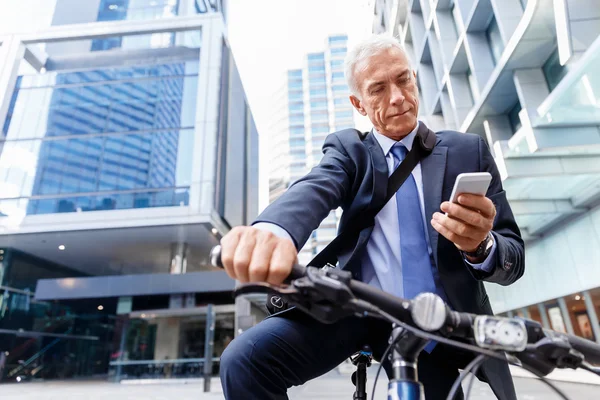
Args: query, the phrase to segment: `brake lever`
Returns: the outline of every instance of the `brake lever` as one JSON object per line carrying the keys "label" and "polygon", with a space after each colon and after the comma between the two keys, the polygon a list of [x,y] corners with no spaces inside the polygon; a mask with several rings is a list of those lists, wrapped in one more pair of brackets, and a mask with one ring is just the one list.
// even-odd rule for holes
{"label": "brake lever", "polygon": [[305,276],[292,281],[286,286],[277,286],[266,283],[243,284],[234,291],[234,296],[252,293],[266,293],[275,294],[322,323],[332,324],[343,318],[365,310],[365,304],[355,298],[346,283],[349,278],[346,271],[333,270],[308,267]]}
{"label": "brake lever", "polygon": [[534,369],[545,377],[556,368],[564,368],[577,369],[582,365],[585,359],[582,353],[572,348],[568,341],[558,337],[545,337],[534,344],[528,345],[525,352],[517,353],[512,354],[523,363]]}

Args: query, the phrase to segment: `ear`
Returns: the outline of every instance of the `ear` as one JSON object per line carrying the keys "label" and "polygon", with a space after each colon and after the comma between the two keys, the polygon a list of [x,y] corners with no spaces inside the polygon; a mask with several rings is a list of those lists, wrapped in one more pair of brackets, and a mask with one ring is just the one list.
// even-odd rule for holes
{"label": "ear", "polygon": [[416,79],[416,74],[417,76],[416,70],[413,70],[412,72],[415,79]]}
{"label": "ear", "polygon": [[351,102],[354,107],[361,115],[366,116],[367,114],[366,110],[363,107],[360,100],[356,96],[352,95],[349,98]]}

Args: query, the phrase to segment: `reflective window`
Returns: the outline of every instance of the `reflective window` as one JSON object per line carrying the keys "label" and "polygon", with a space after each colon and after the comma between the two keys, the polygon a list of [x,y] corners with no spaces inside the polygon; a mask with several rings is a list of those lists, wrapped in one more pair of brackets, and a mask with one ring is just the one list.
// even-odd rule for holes
{"label": "reflective window", "polygon": [[332,74],[332,78],[334,81],[343,80],[345,79],[344,72],[333,72]]}
{"label": "reflective window", "polygon": [[300,69],[296,70],[288,70],[288,78],[302,78],[302,70],[298,70]]}
{"label": "reflective window", "polygon": [[328,42],[330,43],[334,43],[345,42],[348,40],[348,36],[346,35],[341,35],[337,36],[332,36],[328,38]]}
{"label": "reflective window", "polygon": [[335,114],[335,118],[338,119],[348,118],[353,116],[353,114],[352,110],[345,110],[343,111],[336,111]]}
{"label": "reflective window", "polygon": [[347,50],[346,48],[332,48],[334,49],[330,49],[332,55],[333,54],[344,54],[348,51]]}
{"label": "reflective window", "polygon": [[326,126],[313,126],[312,128],[312,132],[313,134],[322,133],[329,133],[329,128]]}
{"label": "reflective window", "polygon": [[334,105],[346,105],[350,104],[348,98],[343,97],[341,98],[335,98],[334,101]]}
{"label": "reflective window", "polygon": [[554,90],[554,89],[566,75],[568,71],[567,67],[560,64],[558,50],[556,48],[548,58],[542,67],[545,78],[550,92]]}
{"label": "reflective window", "polygon": [[289,117],[290,122],[303,122],[304,120],[304,116],[302,115],[293,115]]}
{"label": "reflective window", "polygon": [[288,108],[290,112],[295,111],[303,111],[304,107],[303,103],[291,103]]}
{"label": "reflective window", "polygon": [[332,90],[335,92],[348,92],[349,90],[348,86],[345,84],[334,84],[336,85],[332,85]]}
{"label": "reflective window", "polygon": [[312,54],[308,54],[308,57],[307,55],[309,61],[322,60],[324,60],[324,53],[310,53]]}
{"label": "reflective window", "polygon": [[305,145],[305,141],[304,138],[291,138],[289,144],[290,142],[290,147],[294,147],[303,146]]}
{"label": "reflective window", "polygon": [[321,88],[317,89],[311,89],[310,92],[311,97],[326,96],[327,94],[326,89],[324,88]]}
{"label": "reflective window", "polygon": [[325,71],[325,65],[323,64],[324,65],[319,65],[309,66],[308,68],[309,72],[320,72],[324,73]]}
{"label": "reflective window", "polygon": [[516,102],[516,103],[508,113],[508,116],[509,120],[512,130],[513,134],[517,132],[521,127],[521,121],[519,117],[519,113],[522,109],[521,105],[519,101]]}
{"label": "reflective window", "polygon": [[333,68],[345,65],[344,64],[344,60],[336,59],[338,60],[331,60],[330,65],[331,63],[332,68]]}
{"label": "reflective window", "polygon": [[310,104],[311,109],[314,109],[327,108],[328,104],[327,101],[311,101]]}
{"label": "reflective window", "polygon": [[[197,76],[197,66],[180,63],[52,74],[43,79],[27,76],[20,78],[11,103],[7,128],[7,139],[0,157],[0,210],[12,206],[31,214],[188,204],[187,189],[190,185],[196,104]],[[7,198],[18,198],[17,204]]]}
{"label": "reflective window", "polygon": [[486,32],[486,36],[495,65],[499,60],[501,56],[504,49],[504,45],[495,16],[493,17],[488,26]]}
{"label": "reflective window", "polygon": [[304,127],[293,127],[291,128],[290,129],[290,134],[293,135],[300,135],[304,134]]}

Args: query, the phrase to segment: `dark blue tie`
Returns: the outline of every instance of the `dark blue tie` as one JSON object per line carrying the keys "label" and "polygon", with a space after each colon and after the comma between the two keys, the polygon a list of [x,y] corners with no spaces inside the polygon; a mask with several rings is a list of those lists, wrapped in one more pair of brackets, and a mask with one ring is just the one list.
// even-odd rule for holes
{"label": "dark blue tie", "polygon": [[[404,298],[411,299],[420,293],[427,292],[438,293],[428,249],[418,190],[414,177],[411,173],[396,193],[400,239],[401,258]],[[392,147],[391,151],[395,158],[396,168],[406,156],[408,149],[399,142]],[[432,351],[437,342],[430,341],[425,349],[428,353]]]}

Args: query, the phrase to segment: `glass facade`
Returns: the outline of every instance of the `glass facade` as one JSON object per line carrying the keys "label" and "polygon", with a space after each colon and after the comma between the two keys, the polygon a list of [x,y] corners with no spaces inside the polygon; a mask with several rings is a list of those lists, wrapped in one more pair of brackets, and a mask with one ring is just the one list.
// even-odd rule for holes
{"label": "glass facade", "polygon": [[522,126],[519,114],[522,109],[521,105],[519,101],[517,101],[517,102],[511,109],[508,113],[508,117],[511,127],[513,134],[517,132],[521,127]]}
{"label": "glass facade", "polygon": [[0,159],[0,180],[4,188],[0,196],[0,204],[6,208],[23,210],[30,214],[187,205],[191,173],[193,134],[196,100],[198,62],[178,63],[84,71],[20,77],[10,105],[10,118],[5,125],[6,141]]}
{"label": "glass facade", "polygon": [[552,92],[554,89],[566,75],[568,71],[567,67],[560,64],[559,56],[557,47],[552,53],[542,67],[543,72],[548,86],[549,91]]}
{"label": "glass facade", "polygon": [[494,64],[497,64],[504,50],[504,45],[497,22],[495,17],[492,17],[490,22],[486,31],[486,36],[490,49]]}

